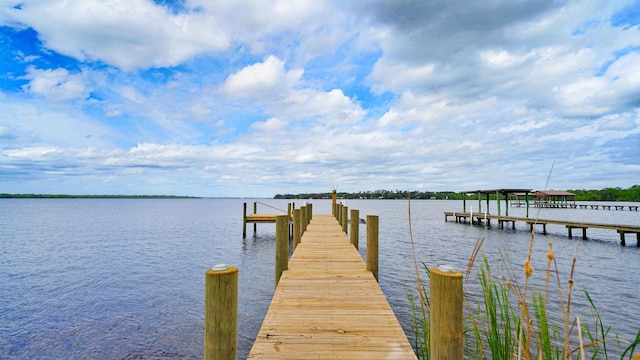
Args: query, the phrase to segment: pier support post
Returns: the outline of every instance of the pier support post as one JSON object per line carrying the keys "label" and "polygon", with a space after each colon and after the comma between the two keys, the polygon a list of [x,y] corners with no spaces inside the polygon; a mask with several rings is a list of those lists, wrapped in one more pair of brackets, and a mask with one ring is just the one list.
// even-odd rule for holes
{"label": "pier support post", "polygon": [[301,237],[302,235],[306,231],[307,217],[307,209],[306,205],[301,207]]}
{"label": "pier support post", "polygon": [[293,212],[293,232],[294,246],[294,250],[301,241],[301,210],[299,209],[294,209]]}
{"label": "pier support post", "polygon": [[310,204],[307,204],[308,210],[308,223],[310,224],[311,221],[313,217],[313,207],[312,203],[308,203]]}
{"label": "pier support post", "polygon": [[247,237],[246,236],[246,227],[247,209],[247,203],[243,203],[243,238]]}
{"label": "pier support post", "polygon": [[379,217],[376,215],[367,215],[366,221],[367,225],[367,234],[366,263],[366,270],[372,272],[377,282],[378,280],[378,235],[379,225],[378,227]]}
{"label": "pier support post", "polygon": [[433,359],[464,359],[463,338],[463,289],[462,274],[450,267],[446,266],[441,266],[436,268],[431,268],[430,279],[430,291],[431,295],[430,306],[430,357]]}
{"label": "pier support post", "polygon": [[352,209],[351,212],[350,235],[350,240],[351,244],[353,244],[356,249],[357,250],[359,246],[359,210],[355,209]]}
{"label": "pier support post", "polygon": [[238,292],[238,269],[235,267],[229,267],[225,265],[217,265],[212,269],[207,270],[205,276],[205,293],[204,346],[204,360],[235,360],[237,356],[237,314]]}
{"label": "pier support post", "polygon": [[337,191],[338,190],[334,189],[332,191],[332,211],[334,216],[336,216],[336,212],[337,196]]}
{"label": "pier support post", "polygon": [[341,223],[343,232],[347,233],[348,228],[347,223],[348,225],[348,207],[343,205],[342,210]]}
{"label": "pier support post", "polygon": [[[254,202],[253,205],[253,213],[254,215],[257,214],[257,202]],[[257,231],[257,223],[254,223],[253,226],[254,233],[258,232]]]}
{"label": "pier support post", "polygon": [[275,286],[276,288],[284,270],[288,269],[289,236],[288,215],[280,215],[276,217],[276,250],[275,273]]}

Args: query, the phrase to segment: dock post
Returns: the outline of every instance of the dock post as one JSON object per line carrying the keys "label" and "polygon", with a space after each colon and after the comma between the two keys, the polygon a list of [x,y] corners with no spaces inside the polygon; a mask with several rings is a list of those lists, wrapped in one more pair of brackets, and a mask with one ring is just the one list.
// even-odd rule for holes
{"label": "dock post", "polygon": [[336,212],[337,196],[337,191],[338,190],[334,189],[332,191],[332,207],[333,215],[336,216]]}
{"label": "dock post", "polygon": [[247,209],[247,202],[243,203],[243,238],[247,237],[246,236],[246,223],[247,213],[246,215]]}
{"label": "dock post", "polygon": [[[253,213],[254,215],[257,214],[257,202],[254,202],[253,205]],[[254,223],[253,226],[254,233],[258,232],[257,231],[257,223]]]}
{"label": "dock post", "polygon": [[304,233],[306,229],[306,225],[307,209],[306,205],[301,207],[301,237]]}
{"label": "dock post", "polygon": [[464,359],[463,338],[463,289],[462,274],[448,266],[440,266],[431,269],[430,278],[430,291],[431,295],[430,306],[430,357],[433,359]]}
{"label": "dock post", "polygon": [[235,360],[237,356],[237,318],[238,290],[238,268],[220,264],[206,271],[205,280],[204,357],[205,360]]}
{"label": "dock post", "polygon": [[366,221],[367,225],[367,234],[366,263],[366,270],[372,272],[377,282],[378,280],[378,234],[379,226],[378,228],[379,218],[377,215],[367,215]]}
{"label": "dock post", "polygon": [[340,225],[342,224],[342,209],[343,205],[342,204],[338,204],[337,207],[337,218]]}
{"label": "dock post", "polygon": [[352,209],[351,212],[350,235],[350,239],[351,245],[352,243],[357,250],[359,246],[359,210],[355,209]]}
{"label": "dock post", "polygon": [[292,237],[293,235],[293,225],[291,222],[293,211],[292,203],[288,203],[287,216],[288,214],[287,226],[289,226],[290,227],[289,232],[289,236]]}
{"label": "dock post", "polygon": [[342,215],[341,219],[342,221],[341,223],[343,232],[347,233],[348,227],[348,208],[347,206],[343,206],[342,209]]}
{"label": "dock post", "polygon": [[500,206],[500,192],[498,191],[496,191],[496,197],[497,209],[497,213],[499,217],[501,215]]}
{"label": "dock post", "polygon": [[294,246],[294,250],[301,241],[301,210],[299,209],[294,209],[293,212],[293,230]]}
{"label": "dock post", "polygon": [[307,204],[308,219],[308,223],[309,225],[313,217],[313,208],[312,203],[309,203],[310,204]]}
{"label": "dock post", "polygon": [[[620,230],[618,230],[619,236],[620,234],[621,246],[626,246],[625,235],[624,231]],[[640,233],[638,234],[637,234],[640,238]]]}
{"label": "dock post", "polygon": [[288,269],[288,255],[289,251],[288,247],[289,243],[289,228],[287,215],[278,215],[276,218],[276,250],[275,273],[275,285],[276,289],[283,271]]}

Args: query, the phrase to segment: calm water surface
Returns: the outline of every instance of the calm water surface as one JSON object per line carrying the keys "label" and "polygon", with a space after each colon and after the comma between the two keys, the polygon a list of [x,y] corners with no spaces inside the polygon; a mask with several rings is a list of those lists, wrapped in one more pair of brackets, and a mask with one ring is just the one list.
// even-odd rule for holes
{"label": "calm water surface", "polygon": [[[242,203],[255,200],[223,199],[0,199],[0,357],[4,359],[202,359],[203,337],[204,271],[219,262],[239,267],[239,359],[247,357],[273,294],[274,262],[274,225],[260,223],[256,234],[249,225],[247,238],[242,239]],[[631,339],[640,328],[640,249],[635,247],[635,237],[628,234],[627,247],[620,247],[618,234],[611,230],[588,230],[589,241],[568,239],[565,227],[548,225],[548,235],[536,234],[533,246],[534,281],[543,282],[548,243],[552,242],[564,287],[569,276],[573,255],[579,254],[574,277],[577,291],[586,287],[601,310],[603,321],[624,338]],[[462,203],[457,201],[412,201],[410,207],[416,258],[430,266],[448,264],[464,271],[476,240],[486,238],[482,249],[496,272],[503,268],[498,249],[505,248],[518,277],[528,250],[530,235],[523,223],[516,230],[489,228],[444,222],[443,211],[462,211]],[[416,292],[407,201],[349,201],[345,205],[360,210],[361,217],[371,214],[380,215],[380,284],[407,334],[411,337],[409,305],[404,291]],[[640,212],[569,209],[531,209],[531,217],[640,225]],[[465,290],[471,302],[478,297],[477,282],[473,274],[465,283]],[[589,309],[580,293],[576,292],[573,313],[586,316]],[[315,213],[330,213],[330,200],[313,201]],[[287,201],[258,200],[280,209],[286,209]],[[361,225],[360,253],[365,254],[365,226]],[[525,209],[509,208],[510,215],[522,216]],[[259,212],[272,213],[273,209],[258,205]]]}

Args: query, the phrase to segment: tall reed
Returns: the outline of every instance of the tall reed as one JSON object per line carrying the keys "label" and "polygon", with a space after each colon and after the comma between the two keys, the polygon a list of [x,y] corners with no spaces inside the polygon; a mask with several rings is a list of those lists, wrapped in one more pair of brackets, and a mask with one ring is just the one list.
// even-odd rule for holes
{"label": "tall reed", "polygon": [[[612,326],[605,326],[599,310],[586,289],[582,291],[590,307],[591,315],[583,317],[572,315],[572,301],[574,286],[573,277],[577,260],[578,247],[573,258],[569,278],[566,282],[566,292],[560,277],[551,241],[546,256],[547,262],[544,286],[531,286],[529,281],[534,271],[531,261],[534,235],[532,231],[528,255],[523,265],[524,285],[520,285],[506,250],[499,249],[506,275],[496,276],[492,273],[488,258],[483,254],[477,277],[481,290],[481,299],[476,305],[465,299],[466,312],[465,321],[465,354],[468,359],[584,359],[609,359],[612,342],[619,349],[626,346],[621,352],[620,359],[640,360],[640,328],[634,340],[628,341],[610,335]],[[430,334],[429,313],[429,293],[421,278],[417,259],[413,248],[419,302],[410,291],[406,292],[413,313],[414,348],[419,359],[430,359],[429,338]],[[471,255],[467,271],[468,280],[484,239],[480,239]],[[561,324],[552,324],[548,315],[549,307],[558,308],[562,315]],[[557,303],[548,303],[553,283],[558,293]],[[427,279],[430,275],[428,264],[422,263],[422,267]],[[410,227],[410,239],[413,246],[413,235]],[[585,319],[592,321],[591,327]]]}

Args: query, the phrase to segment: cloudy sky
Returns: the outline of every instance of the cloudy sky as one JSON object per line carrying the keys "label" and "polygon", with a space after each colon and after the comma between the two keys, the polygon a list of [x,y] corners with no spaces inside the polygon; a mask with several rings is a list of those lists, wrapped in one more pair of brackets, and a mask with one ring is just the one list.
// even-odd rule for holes
{"label": "cloudy sky", "polygon": [[551,1],[513,0],[460,1],[456,0],[271,0],[0,0],[0,193],[139,194],[269,197],[279,193],[324,192],[337,185],[339,191],[394,190],[467,190],[481,188],[544,188],[551,170],[549,189],[627,187],[640,183],[640,0]]}

